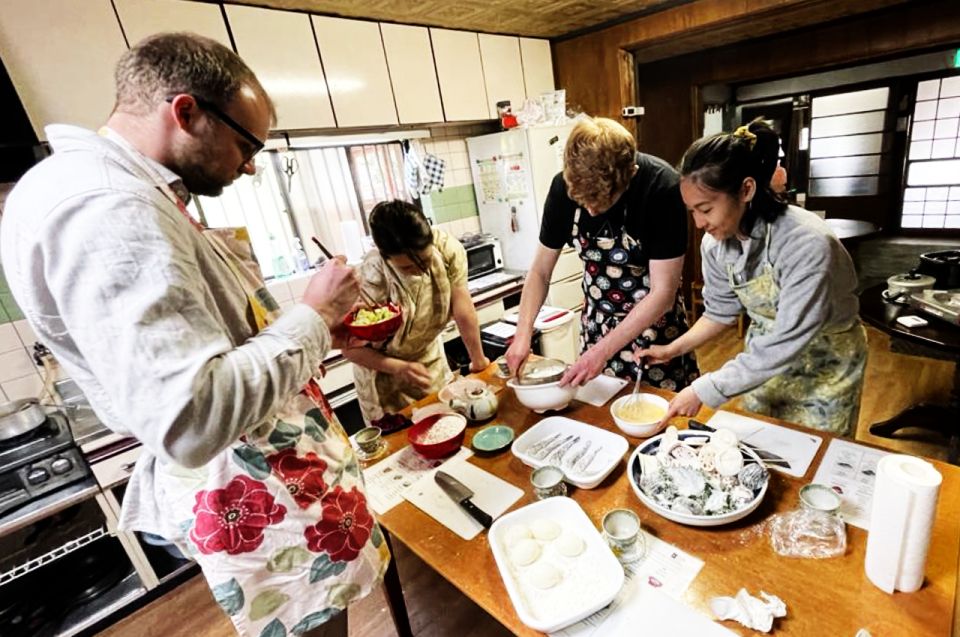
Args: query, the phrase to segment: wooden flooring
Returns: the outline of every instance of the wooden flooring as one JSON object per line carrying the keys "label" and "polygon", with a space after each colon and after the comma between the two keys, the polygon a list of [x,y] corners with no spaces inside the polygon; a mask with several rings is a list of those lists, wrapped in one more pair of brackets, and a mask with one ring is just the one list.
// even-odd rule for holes
{"label": "wooden flooring", "polygon": [[[889,418],[905,408],[922,401],[946,401],[950,391],[954,367],[952,363],[890,352],[890,338],[873,328],[868,328],[869,352],[866,380],[856,438],[898,451],[944,459],[946,454],[941,441],[931,437],[925,441],[892,440],[870,436],[867,430],[870,424]],[[497,637],[509,635],[508,631],[399,544],[395,543],[397,564],[404,587],[413,630],[418,637]],[[99,634],[106,637],[234,637],[232,626],[214,602],[202,578],[198,576],[151,604]],[[349,614],[350,637],[392,637],[396,635],[383,595],[377,592],[352,607]],[[715,369],[743,348],[735,330],[730,330],[698,354],[702,371]]]}

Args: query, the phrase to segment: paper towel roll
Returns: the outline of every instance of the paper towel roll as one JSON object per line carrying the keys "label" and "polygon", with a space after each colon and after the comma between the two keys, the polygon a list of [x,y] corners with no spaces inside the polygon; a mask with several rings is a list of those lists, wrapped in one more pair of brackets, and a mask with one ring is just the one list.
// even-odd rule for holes
{"label": "paper towel roll", "polygon": [[865,570],[869,579],[882,590],[892,594],[895,590],[914,593],[923,583],[926,560],[942,475],[928,462],[908,455],[892,454],[882,458],[877,465],[865,562]]}

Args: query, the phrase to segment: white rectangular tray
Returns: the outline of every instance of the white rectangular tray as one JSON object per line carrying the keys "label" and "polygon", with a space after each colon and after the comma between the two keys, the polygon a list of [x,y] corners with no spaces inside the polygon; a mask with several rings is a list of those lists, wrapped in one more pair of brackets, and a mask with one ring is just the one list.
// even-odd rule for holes
{"label": "white rectangular tray", "polygon": [[[587,515],[574,500],[564,497],[553,497],[526,506],[504,515],[493,524],[489,533],[489,542],[502,579],[519,619],[532,629],[551,633],[584,619],[609,604],[617,595],[624,583],[623,569]],[[561,555],[554,545],[558,541],[540,542],[542,554],[531,566],[517,567],[509,560],[509,548],[506,544],[507,531],[514,525],[529,525],[540,518],[558,522],[564,533],[574,533],[584,541],[585,549],[579,556],[571,558]],[[545,590],[536,589],[526,581],[524,572],[542,561],[546,561],[563,572],[563,577],[557,585]]]}
{"label": "white rectangular tray", "polygon": [[581,437],[576,446],[581,446],[589,439],[592,443],[590,453],[599,446],[601,450],[588,467],[588,471],[581,473],[571,471],[566,467],[561,466],[568,482],[580,488],[589,489],[596,487],[611,473],[629,449],[629,444],[624,437],[594,426],[562,416],[552,416],[543,419],[515,440],[511,449],[513,454],[525,464],[536,469],[550,463],[527,454],[527,450],[539,441],[559,431],[562,436],[572,435]]}

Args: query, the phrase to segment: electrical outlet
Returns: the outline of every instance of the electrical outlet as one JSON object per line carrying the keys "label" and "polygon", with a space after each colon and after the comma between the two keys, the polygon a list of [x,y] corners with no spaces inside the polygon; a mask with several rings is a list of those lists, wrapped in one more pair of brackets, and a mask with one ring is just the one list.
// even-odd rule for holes
{"label": "electrical outlet", "polygon": [[641,106],[627,106],[622,108],[622,117],[627,118],[632,118],[639,117],[644,115],[645,108]]}

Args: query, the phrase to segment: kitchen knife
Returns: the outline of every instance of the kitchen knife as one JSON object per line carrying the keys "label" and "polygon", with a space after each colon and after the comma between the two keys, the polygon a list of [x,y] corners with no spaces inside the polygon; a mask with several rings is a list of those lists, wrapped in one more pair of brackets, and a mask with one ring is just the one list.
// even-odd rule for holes
{"label": "kitchen knife", "polygon": [[[740,441],[740,443],[754,451],[765,463],[787,469],[791,469],[790,462],[778,455],[760,448],[744,441]],[[688,420],[688,428],[702,431],[715,432],[716,428],[693,419]]]}
{"label": "kitchen knife", "polygon": [[467,487],[461,482],[451,475],[443,471],[437,470],[433,476],[436,482],[444,492],[448,496],[484,527],[489,528],[493,521],[490,515],[478,508],[470,499],[474,496],[474,492]]}

